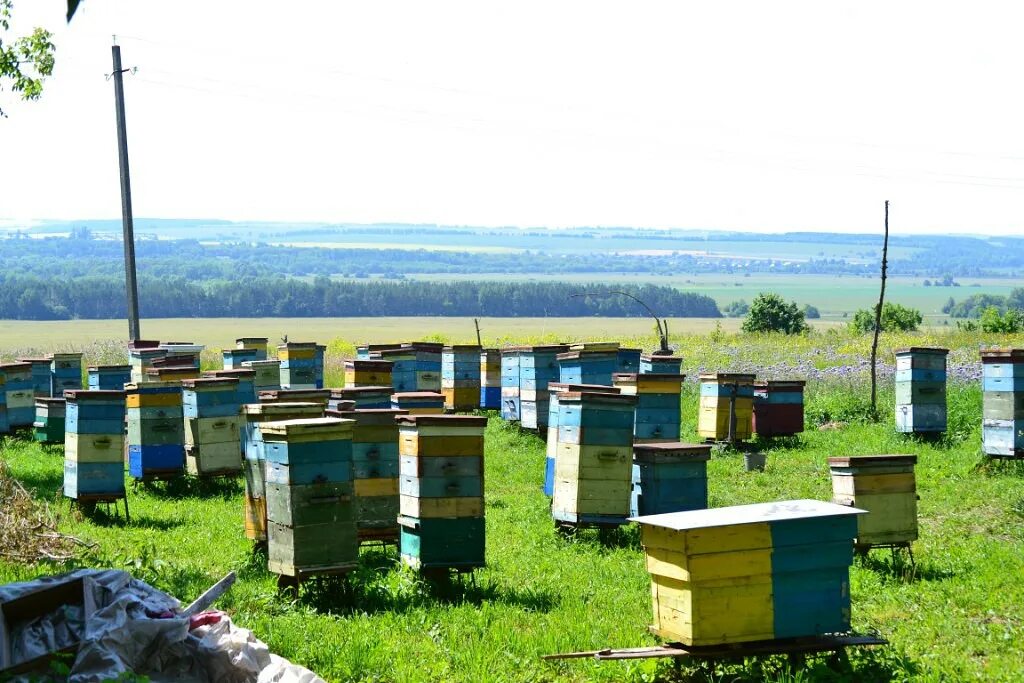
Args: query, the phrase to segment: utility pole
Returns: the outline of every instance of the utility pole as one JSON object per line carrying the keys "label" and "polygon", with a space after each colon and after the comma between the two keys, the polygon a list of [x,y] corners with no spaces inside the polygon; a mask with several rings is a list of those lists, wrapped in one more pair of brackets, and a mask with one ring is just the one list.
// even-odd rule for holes
{"label": "utility pole", "polygon": [[120,47],[116,43],[116,36],[115,43],[112,47],[113,69],[112,75],[114,79],[121,195],[127,303],[130,341],[140,340],[140,332],[133,224],[129,167],[127,147],[123,83],[123,69],[121,63]]}

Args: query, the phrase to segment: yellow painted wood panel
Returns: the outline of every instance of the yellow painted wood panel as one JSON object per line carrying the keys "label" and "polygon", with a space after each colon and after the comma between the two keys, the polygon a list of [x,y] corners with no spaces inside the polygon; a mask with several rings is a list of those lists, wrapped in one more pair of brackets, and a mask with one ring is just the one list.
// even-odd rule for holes
{"label": "yellow painted wood panel", "polygon": [[397,478],[373,478],[371,479],[354,479],[353,484],[355,496],[366,497],[398,495],[399,486]]}
{"label": "yellow painted wood panel", "polygon": [[415,434],[403,431],[399,440],[399,454],[403,456],[434,457],[479,456],[483,454],[484,448],[484,441],[483,436],[472,436],[420,437]]}
{"label": "yellow painted wood panel", "polygon": [[896,474],[858,475],[832,474],[833,491],[837,494],[859,495],[867,494],[906,493],[916,493],[916,483],[914,471]]}
{"label": "yellow painted wood panel", "polygon": [[128,394],[126,397],[126,408],[153,407],[170,407],[182,405],[182,395],[179,393],[164,393],[160,394]]}
{"label": "yellow painted wood panel", "polygon": [[469,517],[480,517],[484,515],[484,499],[479,497],[423,498],[402,495],[400,499],[400,515],[416,518],[446,518]]}
{"label": "yellow painted wood panel", "polygon": [[868,514],[858,516],[858,529],[856,543],[861,544],[880,544],[912,541],[918,539],[917,502],[915,493],[891,493],[889,494],[861,494],[854,496],[839,494],[834,495],[834,502],[868,510]]}
{"label": "yellow painted wood panel", "polygon": [[753,523],[728,526],[692,529],[686,532],[686,553],[691,556],[706,553],[724,552],[747,549],[770,549],[772,544],[770,527],[768,523]]}
{"label": "yellow painted wood panel", "polygon": [[763,581],[718,587],[708,587],[661,577],[652,577],[652,591],[657,592],[658,616],[657,626],[663,637],[669,634],[689,645],[706,645],[729,642],[742,642],[772,638],[774,634],[774,617],[770,576]]}
{"label": "yellow painted wood panel", "polygon": [[771,559],[772,551],[768,549],[713,553],[690,556],[664,548],[646,548],[648,573],[689,582],[707,581],[723,581],[729,579],[745,577],[770,577],[772,569]]}
{"label": "yellow painted wood panel", "polygon": [[124,458],[124,435],[110,435],[78,434],[66,433],[65,438],[64,455],[65,459],[79,462],[102,463],[109,463],[122,462]]}

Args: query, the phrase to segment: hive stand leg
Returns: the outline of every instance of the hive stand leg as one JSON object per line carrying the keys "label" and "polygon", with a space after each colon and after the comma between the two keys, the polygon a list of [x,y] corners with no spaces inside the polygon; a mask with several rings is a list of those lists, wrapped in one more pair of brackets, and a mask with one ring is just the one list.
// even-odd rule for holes
{"label": "hive stand leg", "polygon": [[795,671],[804,668],[806,661],[806,656],[802,653],[788,653],[787,658],[791,667]]}
{"label": "hive stand leg", "polygon": [[845,647],[841,647],[836,649],[834,653],[828,658],[828,667],[835,669],[849,669],[849,659],[847,651]]}
{"label": "hive stand leg", "polygon": [[130,523],[130,516],[128,502],[127,491],[123,499],[125,515],[125,521],[126,525]]}
{"label": "hive stand leg", "polygon": [[298,598],[299,594],[300,581],[298,577],[281,574],[282,575],[278,575],[277,582],[278,591],[284,593],[293,592],[295,598]]}

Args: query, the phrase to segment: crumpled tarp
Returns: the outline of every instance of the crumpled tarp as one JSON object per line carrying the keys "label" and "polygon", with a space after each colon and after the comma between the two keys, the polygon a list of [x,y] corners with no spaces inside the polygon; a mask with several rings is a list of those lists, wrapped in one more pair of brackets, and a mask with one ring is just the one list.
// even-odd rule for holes
{"label": "crumpled tarp", "polygon": [[[189,629],[189,618],[181,616],[159,618],[180,608],[179,601],[122,571],[84,569],[60,576],[0,586],[0,604],[39,589],[85,578],[84,586],[91,591],[96,610],[83,625],[81,606],[67,606],[33,620],[11,632],[14,661],[23,661],[81,641],[67,680],[73,683],[91,683],[115,678],[126,671],[146,676],[154,683],[178,681],[189,683],[221,682],[228,683],[316,683],[323,680],[311,672],[269,652],[268,648],[248,630],[233,625],[226,615],[217,623]],[[13,678],[17,682],[39,681],[37,673]]]}

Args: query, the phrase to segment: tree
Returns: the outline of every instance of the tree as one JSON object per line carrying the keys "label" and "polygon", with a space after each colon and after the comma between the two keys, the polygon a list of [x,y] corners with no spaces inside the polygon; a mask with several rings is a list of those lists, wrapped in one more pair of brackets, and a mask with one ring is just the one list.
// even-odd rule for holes
{"label": "tree", "polygon": [[724,307],[722,312],[728,317],[741,317],[745,315],[749,312],[750,306],[743,299],[734,301]]}
{"label": "tree", "polygon": [[819,309],[812,305],[806,304],[803,309],[804,314],[806,319],[820,319],[821,317]]}
{"label": "tree", "polygon": [[[4,89],[6,81],[10,81],[10,89],[26,100],[37,100],[42,93],[43,80],[52,74],[54,66],[54,45],[51,41],[52,33],[38,26],[27,36],[18,37],[5,44],[3,38],[10,30],[13,7],[13,0],[0,0],[0,91]],[[69,19],[74,12],[69,1]],[[0,117],[6,115],[0,106]]]}
{"label": "tree", "polygon": [[748,333],[765,332],[781,332],[787,334],[797,334],[805,332],[809,329],[805,321],[804,313],[799,308],[795,302],[786,303],[781,296],[771,293],[760,293],[753,301],[742,326],[743,331]]}
{"label": "tree", "polygon": [[[882,308],[880,322],[880,331],[912,331],[917,330],[923,319],[920,311],[891,302],[886,302]],[[851,329],[857,332],[865,333],[874,331],[875,310],[859,309],[850,323]]]}
{"label": "tree", "polygon": [[1008,308],[1024,311],[1024,288],[1019,287],[1013,289],[1007,297],[1006,304]]}
{"label": "tree", "polygon": [[982,313],[980,319],[980,324],[982,331],[992,333],[1019,333],[1024,327],[1024,313],[1016,309],[1010,309],[1001,314],[999,309],[994,306],[989,306]]}
{"label": "tree", "polygon": [[956,303],[953,297],[949,297],[947,301],[943,306],[941,310],[946,314],[950,314],[956,305]]}

